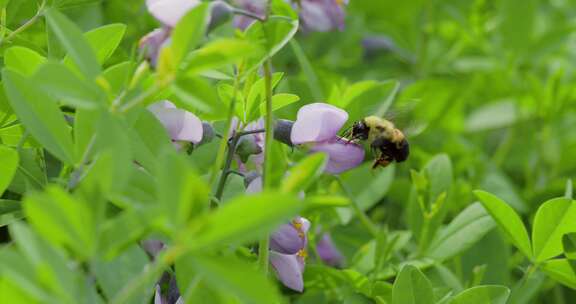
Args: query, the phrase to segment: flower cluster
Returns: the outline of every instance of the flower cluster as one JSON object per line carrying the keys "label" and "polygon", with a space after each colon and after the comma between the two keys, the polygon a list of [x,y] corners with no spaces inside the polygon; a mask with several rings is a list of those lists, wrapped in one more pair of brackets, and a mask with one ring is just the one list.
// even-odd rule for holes
{"label": "flower cluster", "polygon": [[[169,42],[171,31],[182,17],[190,10],[202,3],[200,0],[146,0],[147,9],[163,26],[154,30],[140,40],[140,48],[145,50],[145,55],[151,62],[155,66],[160,49]],[[348,0],[303,0],[295,1],[285,0],[292,4],[299,12],[302,29],[307,32],[315,31],[324,32],[336,29],[344,30],[345,13],[344,8],[348,4]],[[233,0],[234,8],[222,1],[212,1],[211,6],[210,20],[206,21],[213,27],[228,19],[232,14],[237,13],[234,19],[234,26],[243,30],[256,20],[265,18],[267,0]]]}

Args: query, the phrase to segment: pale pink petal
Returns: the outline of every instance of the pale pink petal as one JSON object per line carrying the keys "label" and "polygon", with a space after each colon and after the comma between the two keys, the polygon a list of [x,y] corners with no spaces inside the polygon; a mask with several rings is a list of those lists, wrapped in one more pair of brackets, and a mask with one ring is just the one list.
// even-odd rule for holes
{"label": "pale pink petal", "polygon": [[327,154],[329,158],[325,170],[326,173],[337,174],[359,166],[364,160],[364,149],[360,146],[354,143],[350,143],[343,139],[336,138],[326,142],[317,143],[311,147],[311,152],[323,152]]}
{"label": "pale pink petal", "polygon": [[195,115],[189,112],[185,111],[184,110],[184,114],[182,126],[179,132],[176,137],[173,137],[174,140],[187,141],[191,142],[195,144],[199,143],[202,139],[203,131],[203,126],[201,120]]}
{"label": "pale pink petal", "polygon": [[178,22],[187,12],[201,3],[201,0],[147,0],[146,3],[148,10],[154,17],[165,25],[171,27],[175,27]]}
{"label": "pale pink petal", "polygon": [[314,103],[303,106],[298,112],[296,121],[293,126],[291,134],[291,140],[293,144],[300,144],[312,142],[319,142],[328,140],[337,136],[338,132],[342,127],[348,118],[348,113],[341,109],[329,104],[323,103]]}
{"label": "pale pink petal", "polygon": [[202,140],[203,132],[203,125],[199,118],[190,112],[176,108],[170,101],[161,101],[148,106],[148,110],[155,115],[155,116],[167,130],[172,140],[179,141],[187,141],[196,144]]}

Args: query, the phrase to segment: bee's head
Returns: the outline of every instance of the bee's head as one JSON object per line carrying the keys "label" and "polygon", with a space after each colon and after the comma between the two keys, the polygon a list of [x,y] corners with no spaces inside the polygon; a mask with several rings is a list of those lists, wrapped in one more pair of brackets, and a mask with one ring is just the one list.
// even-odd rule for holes
{"label": "bee's head", "polygon": [[351,139],[359,139],[364,140],[368,139],[370,129],[363,120],[359,121],[358,121],[353,124],[352,129]]}

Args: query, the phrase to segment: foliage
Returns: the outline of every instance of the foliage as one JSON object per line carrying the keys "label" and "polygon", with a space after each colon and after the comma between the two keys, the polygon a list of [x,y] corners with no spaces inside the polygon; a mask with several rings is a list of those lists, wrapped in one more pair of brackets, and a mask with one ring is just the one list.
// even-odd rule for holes
{"label": "foliage", "polygon": [[[576,171],[576,102],[573,37],[574,0],[419,1],[353,0],[346,7],[346,26],[340,30],[320,32],[299,11],[306,8],[279,0],[270,1],[269,11],[245,28],[237,26],[238,16],[215,20],[214,2],[205,1],[185,13],[152,55],[143,36],[161,25],[146,10],[146,1],[14,0],[0,2],[0,53],[2,57],[0,95],[0,303],[148,303],[175,295],[187,303],[382,303],[394,304],[569,303],[576,301],[576,205],[571,181]],[[391,119],[407,136],[411,149],[409,161],[371,170],[373,154],[367,146],[365,163],[340,174],[327,174],[331,153],[313,153],[315,143],[293,146],[272,123],[295,121],[300,107],[321,101],[344,110],[349,115],[342,132],[364,117],[375,114]],[[291,257],[306,260],[302,293],[285,284],[275,257],[274,236],[288,224],[297,230],[305,246]],[[182,140],[185,124],[195,119],[203,122],[202,141]],[[323,256],[322,246],[329,238],[335,247],[336,262]],[[151,109],[163,99],[172,103],[161,110],[172,118],[167,122]],[[293,219],[308,218],[312,227],[303,229]]]}

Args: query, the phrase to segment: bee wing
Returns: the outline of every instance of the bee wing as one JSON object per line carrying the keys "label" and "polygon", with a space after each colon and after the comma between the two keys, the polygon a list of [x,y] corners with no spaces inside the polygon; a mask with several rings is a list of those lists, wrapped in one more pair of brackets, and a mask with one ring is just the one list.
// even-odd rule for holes
{"label": "bee wing", "polygon": [[414,117],[410,114],[412,114],[414,109],[417,105],[419,101],[413,100],[404,102],[400,105],[396,105],[390,109],[384,114],[383,118],[393,122],[396,127],[401,130],[407,136],[419,134],[418,129],[419,129],[415,122]]}

